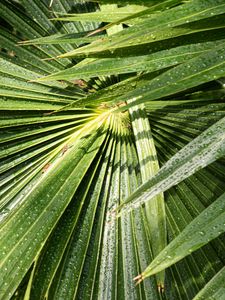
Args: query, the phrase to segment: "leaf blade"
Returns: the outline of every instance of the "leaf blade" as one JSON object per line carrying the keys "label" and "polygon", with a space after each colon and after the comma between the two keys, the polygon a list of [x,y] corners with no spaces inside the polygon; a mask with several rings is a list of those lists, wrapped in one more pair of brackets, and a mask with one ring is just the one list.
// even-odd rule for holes
{"label": "leaf blade", "polygon": [[225,193],[224,193],[198,216],[163,250],[148,267],[142,274],[142,278],[152,275],[170,266],[201,247],[221,234],[225,231],[224,219],[225,215]]}
{"label": "leaf blade", "polygon": [[119,214],[129,211],[149,200],[154,196],[163,191],[164,191],[180,182],[197,171],[223,156],[225,153],[225,136],[224,132],[225,126],[225,116],[206,130],[190,143],[184,147],[164,165],[153,179],[144,184],[121,205],[118,210]]}

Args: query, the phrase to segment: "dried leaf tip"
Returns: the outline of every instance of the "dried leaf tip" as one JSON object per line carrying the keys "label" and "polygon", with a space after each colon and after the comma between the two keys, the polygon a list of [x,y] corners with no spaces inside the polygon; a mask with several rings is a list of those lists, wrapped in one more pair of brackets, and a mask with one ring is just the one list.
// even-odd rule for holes
{"label": "dried leaf tip", "polygon": [[116,217],[116,209],[115,208],[113,209],[108,212],[109,216],[114,217]]}
{"label": "dried leaf tip", "polygon": [[143,275],[141,274],[140,274],[133,279],[135,281],[135,285],[137,285],[143,281],[144,279]]}
{"label": "dried leaf tip", "polygon": [[41,59],[43,61],[55,60],[59,57],[51,57],[49,58],[50,57]]}
{"label": "dried leaf tip", "polygon": [[95,35],[95,34],[100,32],[104,29],[100,28],[98,29],[97,29],[93,31],[88,33],[86,36],[87,37]]}
{"label": "dried leaf tip", "polygon": [[53,114],[54,113],[56,112],[54,111],[49,112],[43,113],[43,116],[48,116]]}
{"label": "dried leaf tip", "polygon": [[38,80],[39,78],[35,79],[26,81],[29,83],[38,82]]}
{"label": "dried leaf tip", "polygon": [[158,283],[158,291],[160,294],[164,293],[165,289],[164,284],[160,283],[159,285]]}

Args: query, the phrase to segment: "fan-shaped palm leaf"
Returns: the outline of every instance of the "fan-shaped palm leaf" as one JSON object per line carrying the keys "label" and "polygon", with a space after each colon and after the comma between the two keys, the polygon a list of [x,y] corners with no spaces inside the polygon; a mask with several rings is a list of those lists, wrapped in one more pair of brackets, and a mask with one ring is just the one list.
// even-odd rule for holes
{"label": "fan-shaped palm leaf", "polygon": [[[225,51],[225,5],[223,0],[161,1],[105,1],[33,0],[10,1],[4,0],[0,2],[0,80],[1,132],[0,147],[1,265],[0,291],[2,299],[182,299],[223,299],[225,294],[223,286],[225,257],[224,224],[225,214],[224,205],[225,105],[224,101]],[[134,278],[144,281],[135,286]]]}

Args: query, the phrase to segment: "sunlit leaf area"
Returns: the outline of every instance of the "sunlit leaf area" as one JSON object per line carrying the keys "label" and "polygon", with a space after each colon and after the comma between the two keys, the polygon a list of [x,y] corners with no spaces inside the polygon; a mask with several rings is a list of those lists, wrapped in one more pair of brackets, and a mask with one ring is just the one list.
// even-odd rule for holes
{"label": "sunlit leaf area", "polygon": [[225,0],[218,0],[0,0],[0,271],[0,300],[225,300]]}

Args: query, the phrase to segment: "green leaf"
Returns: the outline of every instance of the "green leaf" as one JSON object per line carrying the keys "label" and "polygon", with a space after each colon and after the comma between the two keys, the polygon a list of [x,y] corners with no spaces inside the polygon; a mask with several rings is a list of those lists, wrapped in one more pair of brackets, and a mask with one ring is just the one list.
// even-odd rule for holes
{"label": "green leaf", "polygon": [[[130,54],[130,49],[135,46],[135,50],[140,49],[140,45],[149,44],[149,47],[145,47],[145,54],[154,51],[154,44],[158,41],[166,40],[170,38],[171,40],[170,45],[173,41],[172,38],[191,34],[203,31],[203,32],[214,29],[224,27],[224,21],[225,5],[223,0],[212,1],[208,0],[203,2],[199,0],[195,0],[168,10],[163,11],[160,15],[156,15],[139,23],[135,26],[128,28],[108,38],[100,39],[89,45],[80,48],[60,56],[59,57],[83,56],[91,55],[95,56],[106,55],[108,56],[117,55],[121,56],[121,54],[132,55],[132,51]],[[152,31],[148,31],[150,27]]]}
{"label": "green leaf", "polygon": [[[167,0],[160,3],[152,3],[148,9],[146,6],[131,5],[127,5],[122,7],[117,8],[115,4],[113,8],[112,7],[107,11],[82,14],[71,14],[66,17],[55,18],[58,20],[65,20],[69,21],[86,20],[101,20],[107,22],[112,22],[105,26],[100,29],[98,29],[91,33],[92,35],[96,32],[102,31],[107,29],[118,24],[122,24],[122,23],[130,25],[140,22],[141,19],[146,17],[153,13],[158,13],[163,10],[167,9],[183,2],[179,0]],[[103,6],[101,4],[101,9]],[[112,12],[113,9],[113,14]]]}
{"label": "green leaf", "polygon": [[224,39],[219,41],[207,42],[177,47],[171,49],[160,51],[154,54],[132,57],[120,58],[116,58],[96,59],[86,65],[80,65],[78,64],[75,66],[51,75],[39,79],[36,81],[62,80],[66,80],[77,79],[81,78],[86,79],[97,76],[130,73],[144,71],[152,72],[175,65],[182,63],[217,46],[224,44]]}
{"label": "green leaf", "polygon": [[[111,100],[113,104],[124,102],[128,100],[133,100],[125,107],[120,108],[120,110],[131,107],[131,106],[168,96],[188,89],[219,78],[225,74],[224,66],[225,64],[224,59],[225,49],[224,44],[213,51],[209,51],[171,69],[158,76],[155,74],[148,74],[141,77],[133,78],[120,83],[111,88],[101,91],[97,94],[90,97],[92,104],[94,99],[98,99],[98,103],[99,103]],[[110,95],[106,92],[110,90]],[[147,77],[149,81],[146,81]],[[101,96],[102,93],[105,96]],[[88,105],[88,103],[82,102]]]}
{"label": "green leaf", "polygon": [[99,261],[101,258],[101,252],[102,246],[100,242],[104,229],[105,224],[104,220],[105,216],[105,211],[111,185],[111,179],[113,164],[115,153],[115,148],[116,140],[111,139],[109,143],[108,151],[110,151],[110,155],[105,157],[105,161],[108,160],[108,164],[107,173],[105,177],[105,184],[103,184],[101,192],[102,192],[101,198],[102,200],[102,204],[97,213],[99,213],[99,217],[94,225],[92,230],[92,234],[84,264],[79,284],[78,289],[77,295],[78,299],[85,299],[87,300],[93,297],[94,287],[98,281],[98,276],[99,274],[98,269],[99,265]]}
{"label": "green leaf", "polygon": [[[129,111],[133,129],[140,167],[142,179],[143,184],[157,173],[159,169],[159,165],[156,151],[148,119],[146,114],[144,105],[140,105],[129,110]],[[157,256],[160,251],[165,248],[167,243],[166,230],[166,219],[164,199],[163,194],[160,194],[152,198],[150,202],[146,203],[145,208],[148,221],[148,227],[149,235],[152,247],[153,257]],[[157,275],[157,284],[159,288],[164,288],[165,272],[160,272],[162,273]]]}
{"label": "green leaf", "polygon": [[[224,183],[225,163],[224,156],[224,61],[225,17],[224,0],[190,1],[169,0],[163,1],[148,1],[142,0],[116,1],[119,5],[102,0],[98,3],[76,0],[26,0],[16,1],[2,0],[0,4],[1,27],[0,32],[0,190],[1,250],[4,254],[1,282],[4,293],[2,297],[7,300],[54,298],[82,299],[87,300],[102,299],[189,300],[195,297],[224,266],[225,256],[224,235],[220,235],[205,246],[185,257],[161,273],[146,278],[141,285],[136,286],[132,278],[144,270],[163,249],[165,235],[170,243],[177,238],[186,227],[225,192]],[[164,188],[159,183],[160,207],[155,207],[153,199],[117,219],[110,214],[136,191],[138,197],[142,196],[138,188],[151,177],[152,184],[159,182],[168,183],[162,201],[161,192]],[[71,75],[70,81],[35,82],[38,78],[66,71]],[[52,19],[73,16],[90,20],[72,22]],[[78,58],[52,58],[73,54],[73,49]],[[181,159],[177,169],[173,157]],[[217,284],[217,290],[222,292],[223,282]],[[161,290],[165,273],[165,291]],[[213,129],[212,138],[203,134],[209,133]],[[174,161],[171,172],[167,166]],[[217,149],[221,151],[218,156],[213,152]],[[189,173],[178,173],[186,168]],[[102,24],[99,17],[106,21],[106,25]],[[179,182],[175,187],[167,188],[177,183],[173,177]],[[104,30],[108,35],[98,34]],[[191,151],[185,159],[187,149]],[[218,129],[214,128],[219,124],[223,126]],[[196,145],[195,151],[189,146]],[[163,230],[166,217],[167,225]]]}
{"label": "green leaf", "polygon": [[[82,198],[82,201],[78,202],[76,201],[72,202],[65,212],[51,237],[48,242],[48,246],[44,248],[44,253],[40,257],[37,263],[36,269],[34,274],[33,285],[31,292],[32,299],[37,299],[44,298],[48,293],[53,298],[57,299],[65,294],[68,299],[72,299],[78,288],[79,281],[88,245],[89,245],[89,240],[92,230],[93,222],[102,188],[103,181],[105,176],[105,172],[108,164],[108,160],[104,156],[105,149],[108,144],[106,140],[105,147],[101,151],[100,156],[94,166],[94,170],[90,174],[88,180],[85,180],[80,189],[75,193],[75,198]],[[104,158],[100,173],[97,169],[102,161]],[[47,265],[51,265],[51,268],[46,268]],[[82,211],[83,206],[86,208],[83,210],[84,214]],[[88,238],[83,239],[84,235]],[[71,284],[67,285],[70,280]],[[74,273],[78,274],[74,277]],[[98,178],[96,183],[95,178]],[[94,188],[93,192],[91,189]]]}
{"label": "green leaf", "polygon": [[[160,2],[162,2],[157,0],[152,1],[146,0],[128,0],[122,1],[124,0],[95,0],[92,2],[97,2],[103,4],[110,4],[114,3],[119,4],[123,4],[121,5],[127,4],[134,3],[134,4],[150,6],[155,5],[155,3]],[[90,0],[84,0],[87,2]]]}
{"label": "green leaf", "polygon": [[148,201],[157,194],[166,190],[182,181],[189,176],[225,155],[225,136],[224,132],[225,128],[225,118],[223,118],[217,122],[184,147],[167,162],[154,177],[140,187],[118,208],[118,211],[121,215],[124,211],[126,213]]}
{"label": "green leaf", "polygon": [[219,47],[213,51],[209,51],[192,59],[165,72],[152,80],[146,84],[123,96],[118,98],[117,101],[133,100],[127,107],[152,100],[168,96],[188,89],[196,86],[213,80],[219,78],[224,75],[225,71],[225,63],[224,59],[225,51],[225,45]]}
{"label": "green leaf", "polygon": [[225,293],[225,289],[223,286],[225,279],[225,267],[223,267],[207,284],[194,298],[193,300],[197,300],[210,299],[214,300],[219,299],[223,300]]}
{"label": "green leaf", "polygon": [[[179,0],[168,0],[164,1],[160,2],[162,3],[157,3],[154,5],[150,6],[150,8],[142,10],[139,12],[131,14],[127,17],[121,19],[116,22],[113,22],[102,27],[103,28],[98,29],[91,34],[93,34],[100,31],[107,30],[107,28],[109,28],[117,24],[122,24],[122,23],[130,25],[132,25],[140,22],[142,18],[145,18],[149,16],[150,14],[159,13],[159,12],[169,8],[177,5],[181,3],[181,1]],[[125,7],[129,7],[131,6],[127,6]],[[128,20],[128,24],[127,22]]]}
{"label": "green leaf", "polygon": [[[39,174],[38,187],[36,182],[34,187],[26,196],[26,200],[23,204],[17,211],[13,212],[13,217],[7,218],[1,228],[1,267],[3,271],[1,285],[1,296],[8,299],[12,295],[21,279],[28,270],[42,248],[44,243],[68,204],[91,163],[97,153],[106,133],[103,133],[98,136],[95,135],[85,139],[71,149],[63,160],[59,158],[60,164],[53,165],[50,171],[51,175],[46,178],[45,173]],[[85,155],[86,150],[92,144],[91,151]],[[19,232],[15,229],[20,228]],[[46,193],[48,201],[46,202]],[[35,214],[33,209],[35,206]]]}
{"label": "green leaf", "polygon": [[214,202],[208,207],[187,226],[163,251],[162,250],[159,254],[143,273],[141,275],[141,280],[160,271],[170,266],[204,245],[208,243],[215,238],[221,234],[225,231],[225,192]]}
{"label": "green leaf", "polygon": [[77,47],[85,43],[89,43],[93,41],[94,40],[98,39],[98,36],[92,37],[91,36],[89,37],[84,36],[84,33],[75,33],[73,34],[57,34],[45,37],[43,37],[31,40],[23,41],[19,42],[19,45],[32,45],[51,44],[75,44]]}
{"label": "green leaf", "polygon": [[133,14],[135,14],[139,12],[141,12],[146,9],[146,7],[135,5],[128,5],[130,6],[118,7],[113,7],[113,9],[106,11],[99,11],[90,13],[74,14],[70,14],[65,16],[61,16],[54,19],[54,20],[69,21],[88,21],[109,22],[116,22],[122,19],[129,17]]}

